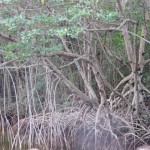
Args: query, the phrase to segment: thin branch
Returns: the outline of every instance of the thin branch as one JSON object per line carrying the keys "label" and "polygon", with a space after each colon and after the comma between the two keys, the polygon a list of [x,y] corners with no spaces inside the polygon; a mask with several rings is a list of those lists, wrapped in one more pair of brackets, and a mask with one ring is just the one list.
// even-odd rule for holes
{"label": "thin branch", "polygon": [[[68,52],[53,52],[55,53],[50,53],[42,55],[43,57],[47,57],[60,56],[68,57],[72,58],[76,58],[76,59],[80,58],[80,60],[85,61],[90,64],[92,64],[92,60],[91,62],[88,58],[87,60],[87,54],[81,56],[81,55],[76,54]],[[38,55],[35,56],[41,57],[41,55],[38,56]]]}
{"label": "thin branch", "polygon": [[[116,67],[111,58],[106,54],[108,54],[107,51],[108,53],[107,48],[106,50],[102,43],[98,34],[96,33],[95,33],[98,39],[100,46],[102,49],[107,59],[113,67],[123,79],[124,76],[119,69],[119,68]],[[112,54],[112,53],[111,52],[111,54]]]}
{"label": "thin branch", "polygon": [[150,63],[150,59],[149,59],[147,60],[146,60],[144,65],[146,65],[146,64]]}
{"label": "thin branch", "polygon": [[0,50],[0,54],[2,55],[7,54],[7,52]]}
{"label": "thin branch", "polygon": [[12,38],[1,33],[0,32],[0,37],[5,40],[9,42],[16,42],[16,40]]}
{"label": "thin branch", "polygon": [[12,60],[5,62],[0,65],[0,69],[1,68],[10,63],[16,60],[17,59],[12,59]]}
{"label": "thin branch", "polygon": [[86,95],[82,92],[71,82],[65,77],[57,67],[48,60],[48,58],[44,58],[44,59],[46,63],[49,67],[49,68],[53,70],[53,73],[57,74],[55,75],[57,76],[63,81],[70,90],[74,92],[78,95],[79,95],[80,98],[86,102],[88,102],[93,105],[97,107],[98,103],[96,98],[88,98],[90,97]]}
{"label": "thin branch", "polygon": [[126,30],[128,31],[122,30],[124,29],[114,28],[102,28],[100,29],[85,29],[85,31],[93,32],[94,31],[120,31],[120,32],[124,31],[133,35],[139,38],[144,40],[146,42],[150,44],[150,41],[146,39],[141,36],[136,34],[133,32]]}
{"label": "thin branch", "polygon": [[82,56],[81,56],[75,59],[71,62],[67,64],[60,67],[58,68],[63,68],[69,66],[73,64],[77,61],[81,59],[82,59],[82,57],[86,56],[84,55]]}
{"label": "thin branch", "polygon": [[132,78],[133,74],[132,73],[126,77],[122,79],[116,87],[115,90],[116,90],[123,84],[128,81]]}
{"label": "thin branch", "polygon": [[[98,99],[91,85],[87,79],[85,74],[82,69],[81,66],[78,61],[75,61],[76,66],[84,82],[84,83],[90,94],[90,96],[91,94],[93,98],[97,99],[98,102]],[[65,40],[66,39],[60,38],[65,49],[68,53],[71,53],[71,51],[68,47]],[[93,63],[92,61],[91,64]],[[87,60],[89,60],[88,58]]]}

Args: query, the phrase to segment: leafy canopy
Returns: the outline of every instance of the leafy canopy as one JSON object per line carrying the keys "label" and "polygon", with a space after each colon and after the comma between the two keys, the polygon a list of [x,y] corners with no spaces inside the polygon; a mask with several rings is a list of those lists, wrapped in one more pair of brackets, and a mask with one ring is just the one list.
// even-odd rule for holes
{"label": "leafy canopy", "polygon": [[4,0],[0,2],[6,6],[2,7],[0,11],[0,17],[1,21],[0,24],[0,28],[3,34],[7,35],[15,40],[17,42],[0,42],[0,49],[6,51],[8,55],[7,58],[11,59],[12,58],[22,59],[34,54],[42,54],[48,52],[62,51],[62,46],[60,42],[59,37],[69,36],[73,38],[78,38],[79,34],[84,34],[87,27],[83,22],[94,22],[95,20],[100,21],[107,22],[111,22],[115,21],[118,17],[118,13],[109,9],[99,9],[101,8],[94,9],[94,0],[80,0],[80,2],[74,2],[70,0],[53,0],[44,3],[47,5],[41,5],[39,1],[35,1],[32,3],[28,1],[24,1],[20,2],[19,0]]}

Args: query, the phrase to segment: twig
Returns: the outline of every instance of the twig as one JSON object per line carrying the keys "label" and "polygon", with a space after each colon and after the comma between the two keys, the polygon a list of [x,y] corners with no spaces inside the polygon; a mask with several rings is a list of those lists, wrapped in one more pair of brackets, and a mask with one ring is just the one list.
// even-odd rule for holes
{"label": "twig", "polygon": [[11,37],[5,35],[1,33],[0,32],[0,37],[9,42],[16,42],[16,40],[11,38]]}

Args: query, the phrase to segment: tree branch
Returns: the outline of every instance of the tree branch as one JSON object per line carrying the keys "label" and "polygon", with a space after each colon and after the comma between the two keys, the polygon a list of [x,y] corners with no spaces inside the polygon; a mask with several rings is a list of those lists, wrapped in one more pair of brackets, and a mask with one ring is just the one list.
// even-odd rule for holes
{"label": "tree branch", "polygon": [[96,106],[97,108],[98,104],[97,99],[95,98],[88,98],[90,97],[86,95],[82,92],[71,82],[64,76],[61,72],[53,63],[48,60],[48,58],[44,58],[44,59],[48,66],[56,75],[57,76],[64,82],[69,89],[77,94],[81,99],[82,100],[86,102],[88,102],[94,106]]}
{"label": "tree branch", "polygon": [[[91,95],[93,98],[97,99],[98,102],[98,100],[96,94],[93,89],[89,82],[88,81],[85,74],[82,69],[79,63],[79,62],[76,61],[75,63],[78,70],[83,80],[85,85],[88,90],[90,95],[89,96]],[[71,53],[71,51],[68,47],[65,41],[65,39],[61,38],[61,40],[64,46],[65,50],[69,53]],[[93,62],[90,63],[93,64]],[[88,58],[87,60],[89,60]]]}
{"label": "tree branch", "polygon": [[5,35],[1,33],[0,32],[0,37],[8,42],[16,42],[16,40],[11,38],[11,37]]}
{"label": "tree branch", "polygon": [[[90,64],[92,64],[92,60],[91,62],[88,58],[87,60],[87,54],[83,55],[83,56],[69,52],[64,52],[60,51],[62,52],[57,52],[51,53],[51,52],[47,54],[42,55],[43,57],[47,57],[60,56],[68,57],[72,58],[76,58],[76,59],[80,58],[80,60],[85,61]],[[40,55],[38,56],[40,57],[42,56]],[[39,55],[35,55],[37,56]]]}

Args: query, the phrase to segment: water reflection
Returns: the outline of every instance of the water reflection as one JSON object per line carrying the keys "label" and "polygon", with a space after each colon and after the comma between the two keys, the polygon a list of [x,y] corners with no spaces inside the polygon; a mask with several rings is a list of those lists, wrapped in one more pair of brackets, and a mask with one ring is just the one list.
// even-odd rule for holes
{"label": "water reflection", "polygon": [[[8,139],[6,135],[4,136],[0,134],[0,150],[19,150],[18,148],[14,148],[12,149],[11,144],[8,140]],[[24,145],[21,149],[22,150],[27,150],[27,147],[26,149]]]}
{"label": "water reflection", "polygon": [[4,141],[1,137],[0,144],[0,150],[10,150],[11,149],[10,146],[9,142],[5,140]]}

